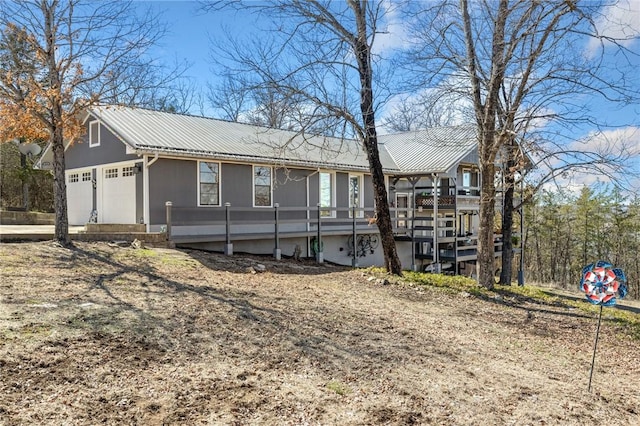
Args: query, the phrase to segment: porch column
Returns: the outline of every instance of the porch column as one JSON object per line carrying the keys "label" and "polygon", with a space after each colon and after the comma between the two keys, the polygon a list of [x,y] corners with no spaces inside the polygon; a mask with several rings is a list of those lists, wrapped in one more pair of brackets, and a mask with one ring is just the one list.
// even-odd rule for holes
{"label": "porch column", "polygon": [[317,239],[316,260],[319,264],[324,262],[323,255],[323,251],[321,235],[321,205],[319,202],[317,205]]}
{"label": "porch column", "polygon": [[173,207],[173,203],[170,201],[166,201],[168,202],[164,203],[166,209],[167,221],[167,227],[166,231],[167,233],[166,240],[170,247],[171,245],[171,208]]}
{"label": "porch column", "polygon": [[233,255],[233,244],[231,241],[231,233],[230,226],[231,226],[230,209],[231,205],[228,201],[225,205],[225,213],[226,235],[226,240],[224,248],[224,255]]}
{"label": "porch column", "polygon": [[434,264],[433,273],[439,273],[440,271],[439,259],[438,236],[438,175],[433,173],[433,197],[434,201],[433,214],[433,246],[434,244],[433,253],[433,260]]}
{"label": "porch column", "polygon": [[276,260],[281,260],[281,250],[279,246],[279,203],[275,203],[274,206],[274,211],[275,219],[274,217],[275,223],[274,221],[275,239],[275,244],[274,251],[273,255]]}

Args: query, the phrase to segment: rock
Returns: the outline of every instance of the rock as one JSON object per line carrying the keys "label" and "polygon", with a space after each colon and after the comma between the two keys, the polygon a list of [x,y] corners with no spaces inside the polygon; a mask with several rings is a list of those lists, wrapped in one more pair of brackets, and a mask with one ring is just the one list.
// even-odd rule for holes
{"label": "rock", "polygon": [[253,269],[257,272],[265,272],[266,270],[266,266],[262,264],[255,264],[254,266],[253,264]]}
{"label": "rock", "polygon": [[144,243],[141,241],[137,239],[133,239],[135,240],[131,243],[131,247],[135,249],[140,249],[144,248]]}

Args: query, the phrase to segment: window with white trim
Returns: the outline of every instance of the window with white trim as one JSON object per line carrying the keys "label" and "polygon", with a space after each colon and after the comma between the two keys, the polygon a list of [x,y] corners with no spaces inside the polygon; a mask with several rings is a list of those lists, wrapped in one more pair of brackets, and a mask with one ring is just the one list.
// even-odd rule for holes
{"label": "window with white trim", "polygon": [[100,122],[98,121],[91,121],[89,124],[89,147],[95,147],[100,145]]}
{"label": "window with white trim", "polygon": [[91,181],[92,175],[92,173],[90,172],[83,172],[82,175],[82,182]]}
{"label": "window with white trim", "polygon": [[71,183],[75,183],[79,181],[79,174],[77,173],[70,173],[68,177],[68,182]]}
{"label": "window with white trim", "polygon": [[220,187],[219,176],[220,164],[216,162],[209,162],[201,161],[199,164],[199,174],[198,178],[199,186],[199,206],[220,206]]}
{"label": "window with white trim", "polygon": [[254,166],[253,169],[254,195],[254,207],[272,207],[272,168],[267,166]]}
{"label": "window with white trim", "polygon": [[127,167],[123,167],[122,174],[123,177],[132,176],[134,175],[134,168],[133,166],[129,166]]}
{"label": "window with white trim", "polygon": [[[362,209],[364,206],[362,187],[363,176],[350,174],[349,177],[349,205],[350,209],[354,207],[357,209]],[[364,210],[356,210],[356,217],[364,217]],[[353,217],[352,210],[349,210],[349,218]]]}
{"label": "window with white trim", "polygon": [[[319,187],[320,203],[320,207],[324,208],[328,208],[335,207],[334,175],[329,172],[319,172]],[[321,217],[335,217],[335,210],[321,210]]]}
{"label": "window with white trim", "polygon": [[118,177],[118,168],[111,168],[105,170],[105,179],[116,178]]}

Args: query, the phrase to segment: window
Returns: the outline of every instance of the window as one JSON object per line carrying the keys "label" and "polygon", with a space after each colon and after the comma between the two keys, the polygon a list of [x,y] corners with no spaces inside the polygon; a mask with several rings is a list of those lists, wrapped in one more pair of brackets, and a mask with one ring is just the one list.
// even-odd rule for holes
{"label": "window", "polygon": [[462,186],[466,188],[472,187],[471,186],[471,171],[467,169],[464,169],[463,172]]}
{"label": "window", "polygon": [[[333,179],[333,175],[328,172],[319,172],[319,185],[320,203],[320,207],[329,208],[334,206],[334,198]],[[331,210],[324,210],[320,213],[322,217],[335,217],[335,211]]]}
{"label": "window", "polygon": [[199,162],[199,205],[204,206],[220,206],[219,172],[219,163],[209,162]]}
{"label": "window", "polygon": [[89,146],[91,147],[95,147],[100,145],[100,123],[97,121],[93,121],[89,123]]}
{"label": "window", "polygon": [[118,176],[118,168],[112,168],[110,169],[106,169],[105,172],[105,178],[108,179],[113,178],[117,178]]}
{"label": "window", "polygon": [[82,182],[91,181],[91,172],[83,172],[82,175]]}
{"label": "window", "polygon": [[[364,204],[363,196],[362,191],[362,175],[349,175],[349,208],[355,207],[359,209],[363,208]],[[356,217],[364,217],[364,210],[356,210]],[[352,212],[350,209],[349,217],[352,217]]]}
{"label": "window", "polygon": [[254,190],[254,206],[259,207],[270,207],[272,204],[272,168],[265,166],[254,166],[253,170]]}
{"label": "window", "polygon": [[129,166],[127,167],[123,167],[122,174],[123,177],[132,176],[134,175],[134,168],[133,166]]}
{"label": "window", "polygon": [[71,183],[73,183],[78,182],[79,178],[79,177],[78,173],[71,173],[73,174],[69,174],[68,178],[68,182]]}

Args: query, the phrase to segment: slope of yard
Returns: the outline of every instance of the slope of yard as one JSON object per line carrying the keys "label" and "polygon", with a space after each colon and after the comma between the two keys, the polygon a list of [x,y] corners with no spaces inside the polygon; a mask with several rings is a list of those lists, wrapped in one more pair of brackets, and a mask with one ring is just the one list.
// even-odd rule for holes
{"label": "slope of yard", "polygon": [[[0,244],[0,424],[145,424],[299,425],[512,424],[640,425],[640,349],[623,324],[609,320],[603,320],[591,393],[587,389],[597,317],[570,306],[499,297],[479,298],[471,294],[398,283],[383,285],[364,271],[286,260],[280,262],[239,255],[231,257],[195,251],[121,248],[103,243],[78,243],[70,250],[47,243]],[[258,262],[266,266],[266,272],[256,272]]]}

